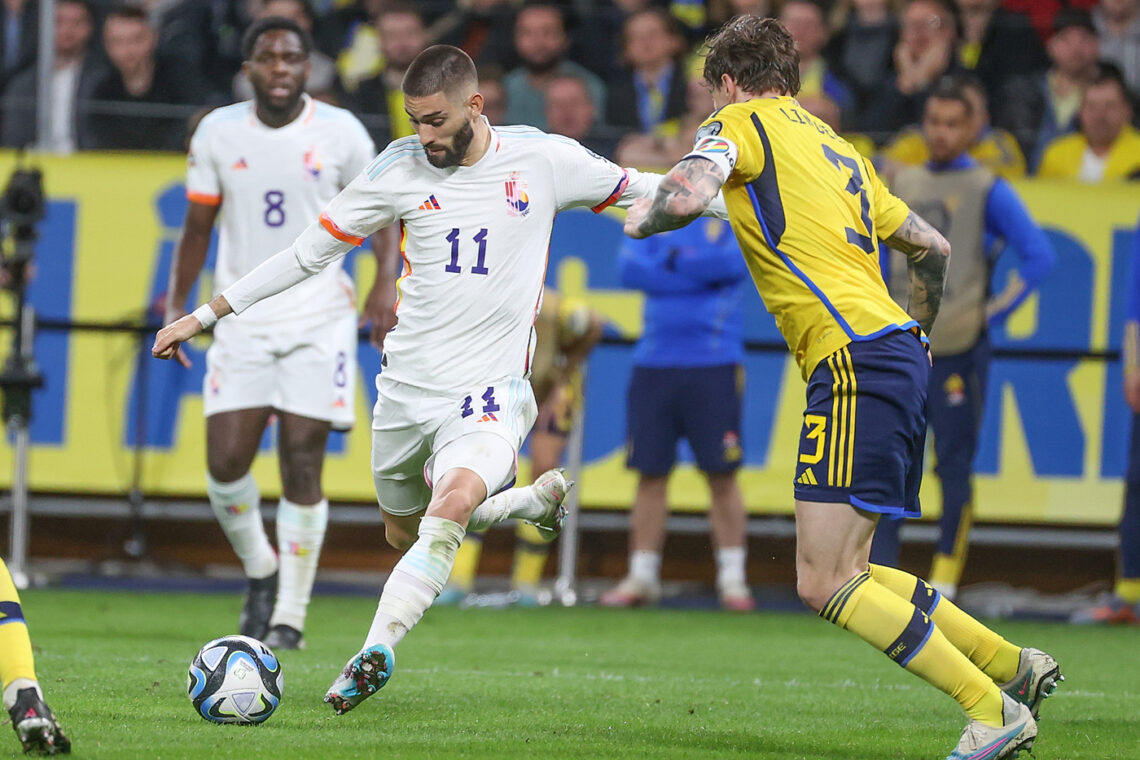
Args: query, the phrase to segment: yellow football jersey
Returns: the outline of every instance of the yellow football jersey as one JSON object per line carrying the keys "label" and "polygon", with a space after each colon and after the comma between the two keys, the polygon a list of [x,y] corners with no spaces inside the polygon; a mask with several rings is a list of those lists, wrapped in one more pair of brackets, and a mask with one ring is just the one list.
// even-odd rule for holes
{"label": "yellow football jersey", "polygon": [[806,380],[819,362],[852,341],[868,340],[896,330],[917,327],[917,323],[891,299],[879,270],[878,240],[894,233],[910,213],[905,203],[888,192],[869,162],[828,126],[804,110],[793,97],[759,98],[726,106],[712,115],[699,130],[692,154],[709,158],[729,171],[723,190],[732,227],[760,294],[795,357]]}

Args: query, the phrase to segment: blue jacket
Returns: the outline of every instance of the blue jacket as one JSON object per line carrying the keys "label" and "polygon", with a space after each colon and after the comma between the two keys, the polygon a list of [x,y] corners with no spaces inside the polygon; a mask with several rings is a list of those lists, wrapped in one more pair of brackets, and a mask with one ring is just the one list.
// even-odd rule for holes
{"label": "blue jacket", "polygon": [[618,259],[622,286],[646,292],[643,333],[635,349],[634,364],[649,367],[701,367],[740,363],[743,358],[743,322],[742,301],[750,274],[728,223],[715,219],[701,218],[681,229],[640,240],[626,240]]}

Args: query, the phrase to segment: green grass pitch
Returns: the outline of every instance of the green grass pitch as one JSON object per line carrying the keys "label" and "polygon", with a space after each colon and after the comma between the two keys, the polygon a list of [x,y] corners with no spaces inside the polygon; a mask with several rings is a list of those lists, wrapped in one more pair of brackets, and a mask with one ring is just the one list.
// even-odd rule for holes
{"label": "green grass pitch", "polygon": [[[187,664],[203,642],[233,630],[240,601],[236,596],[45,590],[25,593],[24,607],[31,623],[40,678],[79,758],[630,758],[725,758],[883,760],[945,758],[965,723],[957,706],[862,643],[812,616],[769,613],[745,615],[699,611],[621,611],[597,609],[479,610],[432,609],[399,649],[395,675],[382,691],[345,716],[335,717],[320,698],[338,670],[359,647],[376,603],[365,597],[318,598],[310,608],[307,650],[282,654],[285,683],[283,704],[265,725],[253,727],[211,725],[195,715],[185,691]],[[1056,624],[999,623],[1004,636],[1054,652],[1068,680],[1045,705],[1035,754],[1039,760],[1140,758],[1140,629],[1082,629]],[[0,758],[18,756],[18,745],[7,727],[0,736]]]}

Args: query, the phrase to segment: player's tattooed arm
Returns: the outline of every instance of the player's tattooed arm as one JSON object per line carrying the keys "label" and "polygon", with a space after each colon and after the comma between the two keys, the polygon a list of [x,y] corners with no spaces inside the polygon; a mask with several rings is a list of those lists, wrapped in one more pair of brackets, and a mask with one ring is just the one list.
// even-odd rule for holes
{"label": "player's tattooed arm", "polygon": [[631,219],[627,218],[626,233],[636,238],[643,238],[655,233],[679,228],[689,223],[702,214],[716,197],[726,178],[721,167],[712,161],[704,158],[693,156],[681,160],[662,180],[655,196],[650,204],[636,204],[630,211]]}
{"label": "player's tattooed arm", "polygon": [[908,314],[916,320],[925,333],[930,333],[941,304],[950,255],[950,245],[942,235],[919,215],[911,211],[899,229],[884,241],[891,247],[904,253],[908,258],[909,292]]}

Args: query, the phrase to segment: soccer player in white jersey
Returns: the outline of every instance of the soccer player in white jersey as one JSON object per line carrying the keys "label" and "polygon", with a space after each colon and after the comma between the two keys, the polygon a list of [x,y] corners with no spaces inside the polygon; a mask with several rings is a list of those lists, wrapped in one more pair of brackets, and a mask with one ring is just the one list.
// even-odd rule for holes
{"label": "soccer player in white jersey", "polygon": [[[357,317],[352,283],[337,262],[289,293],[258,302],[239,317],[219,324],[207,356],[204,403],[207,425],[208,492],[211,505],[250,582],[239,625],[239,630],[276,648],[300,648],[306,613],[328,519],[328,505],[321,490],[321,472],[329,428],[348,429],[354,422]],[[243,40],[244,68],[254,88],[256,99],[215,110],[203,119],[192,138],[187,177],[188,209],[172,269],[167,302],[168,323],[185,315],[184,306],[206,258],[212,228],[221,210],[221,235],[214,285],[219,293],[295,239],[376,154],[365,128],[349,112],[319,103],[304,94],[311,43],[306,32],[291,20],[272,16],[254,23]],[[259,510],[259,489],[249,470],[271,414],[278,418],[278,453],[283,493],[277,512],[278,557],[268,539]],[[387,259],[375,244],[381,262],[366,314],[385,331],[394,321],[392,306],[397,260],[394,245]]]}
{"label": "soccer player in white jersey", "polygon": [[373,423],[372,470],[389,543],[406,550],[387,580],[363,648],[351,658],[324,698],[339,714],[348,711],[387,682],[394,664],[393,648],[421,618],[445,584],[466,529],[479,530],[508,518],[522,518],[550,531],[560,527],[568,483],[558,469],[546,473],[531,486],[501,491],[513,484],[518,449],[537,412],[527,375],[534,348],[533,320],[540,307],[550,233],[556,212],[581,205],[598,212],[616,202],[626,207],[637,197],[652,197],[661,177],[622,169],[576,143],[529,127],[492,128],[481,114],[483,104],[472,60],[458,48],[437,44],[415,58],[403,80],[405,107],[417,135],[392,142],[293,244],[210,302],[158,333],[153,354],[168,359],[182,343],[230,312],[240,314],[256,302],[306,279],[340,257],[375,230],[400,220],[405,271],[399,282],[398,324],[387,340]]}

